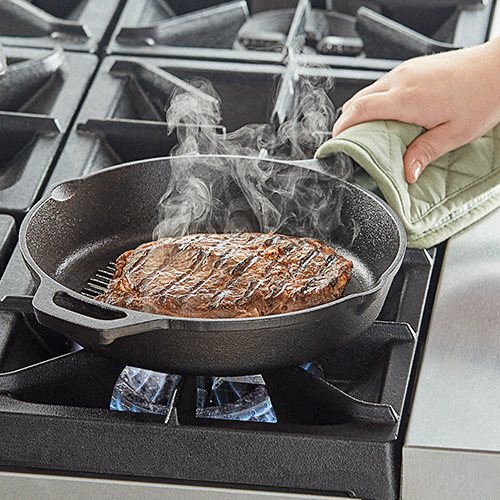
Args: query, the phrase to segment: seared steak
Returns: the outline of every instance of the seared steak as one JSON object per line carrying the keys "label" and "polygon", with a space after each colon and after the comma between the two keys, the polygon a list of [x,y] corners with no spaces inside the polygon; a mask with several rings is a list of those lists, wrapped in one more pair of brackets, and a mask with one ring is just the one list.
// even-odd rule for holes
{"label": "seared steak", "polygon": [[198,234],[149,242],[124,253],[117,259],[115,273],[107,291],[95,299],[114,305],[145,312],[179,317],[225,318],[254,317],[295,311],[330,302],[340,297],[351,276],[352,263],[315,239],[290,237],[276,234],[240,233],[236,234]]}

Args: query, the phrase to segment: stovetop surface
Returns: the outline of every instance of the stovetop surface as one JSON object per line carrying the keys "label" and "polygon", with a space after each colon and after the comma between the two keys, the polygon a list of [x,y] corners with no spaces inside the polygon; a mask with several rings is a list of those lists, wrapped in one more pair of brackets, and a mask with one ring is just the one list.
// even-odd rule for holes
{"label": "stovetop surface", "polygon": [[[169,155],[178,142],[176,132],[170,134],[164,117],[174,91],[180,87],[189,90],[195,78],[210,80],[221,99],[222,120],[217,131],[224,136],[248,124],[275,125],[289,120],[297,104],[294,92],[304,81],[335,81],[326,91],[336,110],[351,96],[408,56],[408,40],[418,40],[418,50],[446,49],[479,43],[486,33],[491,6],[398,8],[366,2],[375,13],[357,12],[358,2],[330,2],[340,14],[331,17],[323,2],[236,2],[198,1],[187,6],[181,2],[131,1],[41,2],[33,3],[6,0],[0,9],[0,39],[7,62],[7,71],[0,79],[0,297],[21,297],[18,311],[0,311],[0,465],[2,482],[9,487],[9,473],[31,484],[28,478],[53,477],[105,481],[122,480],[123,494],[136,481],[171,486],[171,494],[187,499],[198,484],[223,489],[204,489],[204,493],[244,499],[247,491],[277,492],[348,496],[381,500],[396,498],[400,488],[401,452],[445,246],[426,250],[409,249],[377,322],[367,331],[361,342],[306,369],[298,367],[264,375],[252,388],[238,381],[179,377],[161,412],[136,412],[123,400],[116,402],[117,383],[124,380],[125,367],[79,348],[62,335],[42,327],[31,312],[29,299],[37,288],[16,245],[19,226],[30,207],[60,182],[128,161]],[[214,385],[254,391],[271,401],[277,417],[275,423],[207,418],[199,403],[200,389],[212,390]],[[399,32],[397,44],[387,46],[387,37]],[[290,57],[300,66],[291,72]],[[344,30],[337,37],[331,26]],[[29,85],[19,84],[27,76]]]}

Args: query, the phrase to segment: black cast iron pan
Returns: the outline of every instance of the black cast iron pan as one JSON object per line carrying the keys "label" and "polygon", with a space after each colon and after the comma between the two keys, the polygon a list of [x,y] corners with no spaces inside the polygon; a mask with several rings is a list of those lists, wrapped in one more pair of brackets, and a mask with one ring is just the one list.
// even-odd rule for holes
{"label": "black cast iron pan", "polygon": [[[307,197],[306,208],[299,209],[295,199],[282,203],[284,212],[289,212],[278,231],[318,237],[355,262],[353,276],[344,297],[332,303],[293,313],[257,318],[215,320],[168,317],[123,309],[98,302],[80,293],[89,278],[124,251],[150,240],[158,219],[158,203],[172,179],[184,167],[178,158],[160,158],[126,164],[57,185],[49,197],[35,205],[24,220],[20,232],[20,244],[23,256],[38,285],[32,304],[36,317],[41,324],[61,332],[70,339],[87,348],[130,365],[171,373],[210,375],[252,374],[320,359],[361,335],[376,319],[405,252],[406,236],[399,219],[384,202],[364,189],[331,175],[328,166],[314,160],[291,163],[259,160],[267,172],[272,171],[272,199],[279,191],[280,178],[285,183],[298,171],[305,179],[297,197]],[[207,156],[196,156],[200,171],[214,162],[228,162],[227,169],[216,175],[224,178],[218,194],[218,208],[211,213],[205,229],[220,232],[228,229],[228,204],[243,188],[231,178],[231,170],[235,157]],[[237,210],[229,210],[229,225],[234,230],[259,230],[259,216],[239,202]],[[326,220],[335,216],[331,201],[341,199],[342,203],[335,223]],[[244,162],[256,162],[256,158],[240,158]]]}

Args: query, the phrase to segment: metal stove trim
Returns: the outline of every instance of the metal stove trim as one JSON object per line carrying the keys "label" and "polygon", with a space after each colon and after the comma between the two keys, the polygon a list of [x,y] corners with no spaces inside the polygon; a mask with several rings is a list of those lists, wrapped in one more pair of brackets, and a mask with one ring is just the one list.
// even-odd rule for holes
{"label": "metal stove trim", "polygon": [[[0,472],[0,482],[5,499],[15,499],[45,500],[49,498],[53,500],[66,500],[70,498],[97,498],[101,500],[136,500],[141,497],[150,500],[294,500],[325,500],[325,495],[295,494],[236,489],[182,485],[147,483],[135,481],[125,481],[50,475],[7,472]],[[345,500],[346,497],[329,497],[330,500]]]}

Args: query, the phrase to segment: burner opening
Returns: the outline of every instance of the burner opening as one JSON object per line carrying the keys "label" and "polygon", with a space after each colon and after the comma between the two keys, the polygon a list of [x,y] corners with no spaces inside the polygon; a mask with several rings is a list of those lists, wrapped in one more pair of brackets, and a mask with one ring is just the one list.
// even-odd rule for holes
{"label": "burner opening", "polygon": [[123,89],[110,115],[116,119],[136,119],[165,122],[167,112],[173,97],[182,91],[192,93],[202,99],[204,93],[207,100],[218,99],[222,121],[218,125],[228,132],[234,131],[245,125],[257,123],[263,124],[268,122],[272,111],[277,90],[278,80],[284,68],[274,66],[266,67],[242,66],[236,71],[229,69],[214,70],[213,65],[195,64],[191,68],[181,64],[165,67],[157,67],[145,62],[139,63],[126,60],[117,60],[109,72],[115,77],[124,78]]}
{"label": "burner opening", "polygon": [[[141,26],[125,26],[120,29],[117,35],[117,41],[129,45],[138,45],[145,44],[149,46],[161,45],[160,46],[224,49],[230,49],[238,30],[248,16],[248,6],[244,0],[237,0],[230,2],[218,3],[196,9],[190,3],[189,10],[181,12],[178,10],[168,7],[161,12],[157,10],[153,12],[153,19],[149,11],[147,17],[152,20],[145,21],[145,11],[141,17]],[[180,15],[175,15],[173,11]]]}
{"label": "burner opening", "polygon": [[16,330],[16,335],[0,335],[0,349],[2,362],[0,366],[0,373],[9,372],[42,362],[60,355],[65,354],[71,351],[73,347],[71,342],[67,341],[63,335],[49,330],[39,325],[33,315],[16,315],[11,320],[11,328]]}
{"label": "burner opening", "polygon": [[398,7],[386,10],[384,15],[403,25],[424,35],[444,42],[453,43],[453,34],[461,8],[453,6],[432,6],[428,10],[416,5]]}
{"label": "burner opening", "polygon": [[244,421],[250,421],[276,423],[276,416],[262,376],[229,377],[196,377],[197,393],[197,406],[195,412],[196,418],[205,418]]}
{"label": "burner opening", "polygon": [[[105,131],[99,130],[99,134],[102,148],[101,157],[101,161],[105,161],[110,165],[150,158],[169,156],[171,150],[177,143],[176,133],[167,136],[167,128],[166,124],[158,123],[158,127],[150,127],[136,123],[118,122],[117,120],[111,127],[107,127]],[[86,129],[92,132],[92,125]],[[78,129],[84,130],[83,126]],[[97,126],[94,130],[98,130]]]}
{"label": "burner opening", "polygon": [[3,78],[6,80],[0,82],[0,89],[3,93],[0,97],[0,110],[5,111],[41,114],[48,114],[52,108],[54,103],[54,96],[58,95],[63,83],[60,75],[50,75],[40,78],[40,76],[31,78],[28,72],[16,74],[9,72],[10,66]]}
{"label": "burner opening", "polygon": [[[181,79],[196,85],[206,81],[208,87],[212,87],[220,106],[220,113],[222,120],[220,124],[229,132],[235,131],[246,125],[268,123],[272,111],[277,90],[278,79],[281,75],[280,68],[272,67],[260,73],[250,73],[246,67],[244,71],[227,73],[214,71],[209,69],[200,70],[196,69],[168,68],[169,72]],[[167,102],[166,109],[170,104],[170,98]],[[203,85],[201,90],[206,91]]]}

